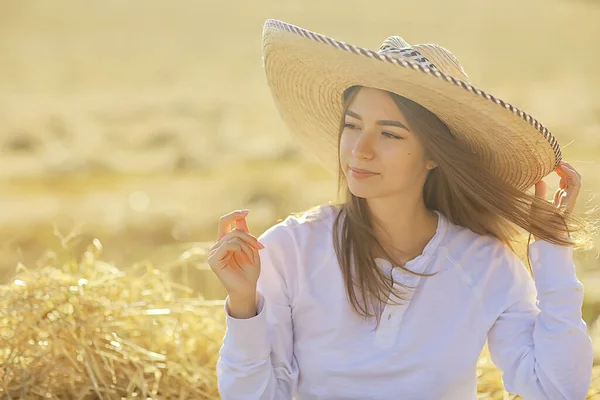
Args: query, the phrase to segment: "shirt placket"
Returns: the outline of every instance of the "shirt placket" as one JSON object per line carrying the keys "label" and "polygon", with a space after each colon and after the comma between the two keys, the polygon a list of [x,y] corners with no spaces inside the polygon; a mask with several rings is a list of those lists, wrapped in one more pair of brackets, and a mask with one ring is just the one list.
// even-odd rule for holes
{"label": "shirt placket", "polygon": [[407,291],[406,296],[408,300],[402,301],[400,305],[391,304],[390,302],[386,303],[381,316],[380,326],[375,334],[375,346],[382,348],[388,348],[394,345],[398,336],[400,326],[413,295],[415,289],[406,289],[400,286],[399,281],[407,286],[416,287],[422,277],[415,275],[395,270],[391,273],[394,279],[393,288]]}

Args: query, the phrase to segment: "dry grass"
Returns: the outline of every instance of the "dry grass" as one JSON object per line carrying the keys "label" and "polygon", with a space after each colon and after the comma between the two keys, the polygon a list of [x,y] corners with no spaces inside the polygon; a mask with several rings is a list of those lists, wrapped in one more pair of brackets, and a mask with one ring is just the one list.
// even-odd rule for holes
{"label": "dry grass", "polygon": [[4,398],[107,399],[140,397],[149,398],[213,399],[218,397],[214,370],[224,326],[221,302],[211,302],[192,296],[192,290],[164,278],[165,274],[149,265],[134,265],[127,273],[97,259],[101,245],[96,239],[80,260],[65,259],[53,253],[46,258],[44,267],[34,270],[20,267],[16,278],[11,285],[0,287],[2,311],[0,315],[0,335],[5,342],[0,348],[0,396]]}
{"label": "dry grass", "polygon": [[[0,286],[0,335],[4,341],[0,349],[0,397],[29,399],[131,399],[135,398],[170,399],[218,399],[215,367],[225,328],[222,300],[210,301],[196,295],[191,288],[173,281],[168,274],[148,263],[136,264],[122,270],[102,260],[100,243],[96,238],[77,259],[70,247],[71,238],[67,243],[67,251],[48,252],[42,261],[43,267],[32,269],[19,266],[14,280],[9,285]],[[479,399],[519,399],[503,390],[499,371],[493,364],[486,346],[477,365]],[[180,261],[182,265],[205,262],[207,248],[205,244],[187,252]],[[587,399],[600,397],[600,364],[594,368],[593,381]]]}

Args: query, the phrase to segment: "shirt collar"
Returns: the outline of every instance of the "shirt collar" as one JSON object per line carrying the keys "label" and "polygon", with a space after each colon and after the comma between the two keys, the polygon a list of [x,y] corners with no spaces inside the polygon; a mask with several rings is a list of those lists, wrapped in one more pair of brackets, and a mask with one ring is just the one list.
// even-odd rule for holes
{"label": "shirt collar", "polygon": [[[427,265],[427,261],[434,255],[439,248],[442,241],[448,229],[449,222],[443,214],[437,210],[433,210],[438,216],[438,224],[434,235],[425,246],[421,254],[407,262],[404,267],[412,271],[422,273]],[[391,268],[391,263],[383,258],[378,257],[374,259],[379,266],[384,265]]]}

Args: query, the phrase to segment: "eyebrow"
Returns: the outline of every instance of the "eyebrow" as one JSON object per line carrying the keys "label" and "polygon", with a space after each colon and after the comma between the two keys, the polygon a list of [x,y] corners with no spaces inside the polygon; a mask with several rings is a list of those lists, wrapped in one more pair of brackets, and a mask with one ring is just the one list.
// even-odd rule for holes
{"label": "eyebrow", "polygon": [[[375,122],[377,125],[394,126],[402,128],[410,132],[410,130],[407,126],[400,122],[395,120],[379,120]],[[346,110],[346,115],[348,115],[352,117],[362,121],[362,119],[359,115],[354,112],[350,110]]]}

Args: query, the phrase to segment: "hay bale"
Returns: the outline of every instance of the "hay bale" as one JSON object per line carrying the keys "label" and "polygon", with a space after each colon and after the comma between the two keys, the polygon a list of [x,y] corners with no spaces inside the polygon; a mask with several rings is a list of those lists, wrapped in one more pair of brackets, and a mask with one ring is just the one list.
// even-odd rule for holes
{"label": "hay bale", "polygon": [[[225,328],[223,301],[207,301],[187,287],[174,282],[165,273],[147,264],[134,265],[123,271],[98,259],[103,246],[95,239],[78,261],[73,256],[60,259],[55,253],[49,252],[41,268],[30,269],[20,264],[11,283],[0,287],[0,397],[18,399],[42,398],[47,399],[219,399],[215,367]],[[479,399],[519,399],[503,390],[500,372],[491,361],[486,346],[480,357],[477,367]],[[588,399],[600,399],[600,366],[596,366]]]}
{"label": "hay bale", "polygon": [[127,273],[97,259],[102,246],[95,240],[80,261],[68,260],[60,261],[50,255],[45,266],[31,270],[21,265],[17,269],[16,277],[10,284],[0,287],[0,366],[0,398],[68,398],[78,399],[153,398],[208,399],[218,398],[214,368],[224,330],[224,318],[221,301],[206,301],[192,294],[190,289],[172,282],[161,272],[148,265],[131,266]]}

